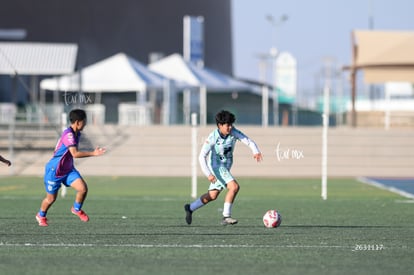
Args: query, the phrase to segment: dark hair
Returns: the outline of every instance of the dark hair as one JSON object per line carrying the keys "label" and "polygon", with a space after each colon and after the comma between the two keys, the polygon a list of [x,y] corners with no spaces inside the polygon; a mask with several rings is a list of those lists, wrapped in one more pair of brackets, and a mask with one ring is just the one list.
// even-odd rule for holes
{"label": "dark hair", "polygon": [[76,121],[82,121],[86,120],[86,112],[84,110],[80,109],[74,109],[69,113],[69,117],[70,123],[74,123]]}
{"label": "dark hair", "polygon": [[216,124],[233,124],[235,121],[236,120],[234,114],[230,113],[229,111],[223,110],[218,113],[217,113],[215,118],[216,120]]}

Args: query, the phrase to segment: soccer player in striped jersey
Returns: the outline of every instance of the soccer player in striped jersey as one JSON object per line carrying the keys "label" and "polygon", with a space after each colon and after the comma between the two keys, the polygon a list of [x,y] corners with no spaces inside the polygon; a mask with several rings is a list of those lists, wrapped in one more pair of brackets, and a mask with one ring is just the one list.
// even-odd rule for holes
{"label": "soccer player in striped jersey", "polygon": [[222,190],[228,189],[224,201],[222,225],[235,224],[239,221],[231,217],[233,204],[240,187],[236,180],[230,172],[233,161],[233,153],[237,139],[250,148],[253,154],[253,158],[259,163],[262,159],[262,155],[255,142],[233,126],[235,119],[235,115],[222,109],[216,116],[217,129],[211,132],[203,145],[199,156],[199,160],[202,171],[209,181],[210,185],[207,192],[190,204],[186,204],[184,207],[186,214],[186,220],[187,224],[192,224],[192,213],[196,210],[212,201],[216,200]]}
{"label": "soccer player in striped jersey", "polygon": [[88,215],[81,209],[87,194],[88,189],[86,183],[74,166],[74,162],[73,158],[80,158],[103,155],[107,151],[103,148],[97,147],[92,151],[79,151],[78,146],[81,132],[86,125],[86,114],[84,110],[76,109],[69,112],[70,127],[64,130],[55,148],[54,154],[51,160],[47,163],[45,168],[44,183],[46,191],[46,196],[41,203],[40,209],[36,216],[39,226],[48,226],[46,215],[48,210],[56,200],[61,185],[70,186],[76,190],[75,202],[71,208],[71,212],[80,218],[84,222],[90,221]]}

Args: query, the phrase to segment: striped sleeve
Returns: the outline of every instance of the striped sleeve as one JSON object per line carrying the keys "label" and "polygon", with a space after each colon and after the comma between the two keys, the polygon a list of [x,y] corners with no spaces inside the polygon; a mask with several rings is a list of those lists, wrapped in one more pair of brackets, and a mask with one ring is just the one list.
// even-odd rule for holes
{"label": "striped sleeve", "polygon": [[251,150],[254,155],[260,153],[260,151],[256,143],[243,133],[239,130],[235,128],[233,128],[232,131],[232,135],[242,142],[244,144],[248,146]]}

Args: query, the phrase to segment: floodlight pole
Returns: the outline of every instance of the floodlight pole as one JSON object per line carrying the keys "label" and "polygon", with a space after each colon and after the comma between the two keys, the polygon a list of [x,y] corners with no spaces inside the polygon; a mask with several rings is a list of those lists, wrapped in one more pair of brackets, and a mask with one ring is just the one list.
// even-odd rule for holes
{"label": "floodlight pole", "polygon": [[279,106],[277,86],[276,66],[277,62],[278,51],[275,45],[276,45],[276,31],[278,27],[286,21],[288,20],[288,16],[284,13],[278,20],[274,20],[276,19],[271,15],[266,15],[266,20],[271,24],[274,30],[273,32],[272,39],[272,45],[273,45],[270,50],[270,57],[272,58],[273,64],[273,73],[272,77],[273,79],[273,83],[272,83],[274,87],[273,98],[274,125],[279,125]]}
{"label": "floodlight pole", "polygon": [[277,62],[278,52],[276,48],[274,47],[273,46],[270,50],[270,55],[272,59],[273,65],[273,102],[274,120],[274,124],[278,126],[279,124],[279,95],[277,87],[277,75],[276,77],[277,69]]}

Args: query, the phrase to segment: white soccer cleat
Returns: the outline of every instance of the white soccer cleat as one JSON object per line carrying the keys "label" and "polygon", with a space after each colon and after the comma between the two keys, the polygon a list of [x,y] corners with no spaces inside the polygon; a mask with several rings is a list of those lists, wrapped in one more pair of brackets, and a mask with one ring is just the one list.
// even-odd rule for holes
{"label": "white soccer cleat", "polygon": [[223,217],[221,224],[224,225],[233,225],[238,223],[238,220],[230,217]]}

